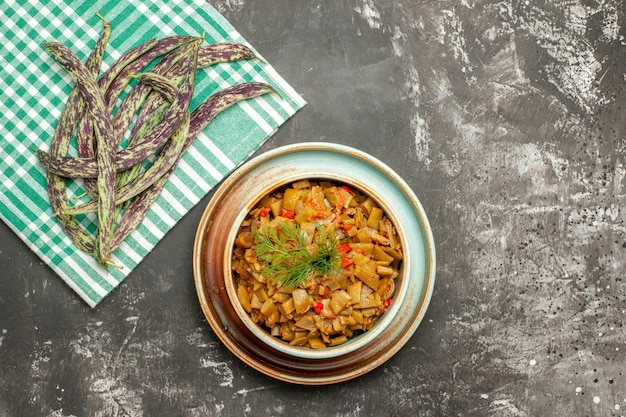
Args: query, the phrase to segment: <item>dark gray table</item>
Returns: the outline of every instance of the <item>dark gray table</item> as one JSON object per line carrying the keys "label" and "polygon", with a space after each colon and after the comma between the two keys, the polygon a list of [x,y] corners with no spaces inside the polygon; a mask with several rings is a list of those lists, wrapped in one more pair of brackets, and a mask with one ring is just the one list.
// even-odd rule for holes
{"label": "dark gray table", "polygon": [[210,195],[191,211],[117,289],[92,311],[2,223],[0,231],[0,416],[626,416],[626,236],[625,93],[626,49],[624,45],[626,17],[622,0],[478,1],[474,0],[242,1],[211,1],[309,102],[261,150],[307,140],[332,141],[357,147],[383,160],[405,178],[421,200],[433,225],[438,255],[436,289],[425,320],[408,344],[383,366],[356,380],[327,387],[298,387],[275,381],[245,366],[222,345],[202,317],[193,286],[191,259],[195,229]]}

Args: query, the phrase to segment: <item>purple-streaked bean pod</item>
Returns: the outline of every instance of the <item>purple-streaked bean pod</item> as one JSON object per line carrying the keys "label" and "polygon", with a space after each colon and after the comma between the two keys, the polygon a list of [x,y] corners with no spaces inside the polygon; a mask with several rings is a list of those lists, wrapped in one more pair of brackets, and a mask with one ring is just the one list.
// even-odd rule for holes
{"label": "purple-streaked bean pod", "polygon": [[[230,87],[214,94],[208,99],[197,107],[192,113],[190,132],[197,135],[216,114],[231,105],[246,98],[250,98],[269,93],[279,93],[267,84],[256,82],[249,82]],[[94,160],[90,158],[70,157],[55,157],[39,149],[38,156],[44,166],[49,170],[65,177],[97,177],[97,167]],[[138,135],[138,143],[135,148],[140,156],[139,158],[129,152],[129,148],[118,152],[115,166],[116,172],[121,172],[141,162],[151,155],[154,148],[148,143],[141,140],[144,135]],[[155,118],[156,123],[161,118]]]}
{"label": "purple-streaked bean pod", "polygon": [[[184,35],[175,35],[158,40],[153,39],[130,50],[117,60],[112,68],[115,67],[114,76],[104,77],[99,81],[99,86],[104,93],[107,111],[111,113],[120,95],[131,79],[129,73],[137,72],[142,70],[158,57],[168,54],[175,49],[198,38]],[[79,138],[79,156],[84,157],[94,156],[89,151],[94,148],[92,136],[86,135],[84,139]],[[124,113],[124,109],[118,109],[119,116],[113,118],[114,134],[116,138],[118,147],[128,126],[115,126],[120,123],[117,119]],[[95,180],[87,179],[84,184],[88,192],[93,195],[97,194]],[[156,65],[162,65],[160,60]],[[134,115],[135,110],[130,110]],[[129,118],[127,123],[131,123]],[[85,126],[85,130],[90,127]],[[85,131],[89,135],[89,130]]]}
{"label": "purple-streaked bean pod", "polygon": [[[181,157],[191,144],[199,132],[219,113],[239,101],[270,93],[277,93],[275,89],[266,84],[256,82],[243,84],[227,88],[211,96],[190,114],[190,128]],[[136,229],[145,217],[152,205],[160,195],[167,182],[176,169],[177,163],[158,179],[148,188],[133,199],[123,215],[112,241],[112,246],[116,249],[132,231]],[[195,127],[191,130],[192,122]]]}
{"label": "purple-streaked bean pod", "polygon": [[[83,148],[87,147],[91,148],[91,146],[93,131],[88,114],[84,114],[78,124],[76,134],[78,151],[80,156],[93,156],[93,151],[89,154],[82,154]],[[94,53],[100,56],[104,56],[105,49],[108,42],[98,42],[94,49]],[[98,13],[95,14],[103,21],[104,29],[107,33],[107,38],[110,37],[111,30],[110,23],[102,16]],[[96,78],[98,78],[98,74],[96,74]]]}
{"label": "purple-streaked bean pod", "polygon": [[[130,182],[122,185],[117,191],[115,204],[118,205],[128,200],[146,189],[165,172],[175,165],[179,159],[187,137],[188,125],[187,121],[184,127],[184,136],[179,131],[176,136],[167,141],[162,150],[149,167],[137,177]],[[193,42],[194,48],[191,54],[184,56],[182,60],[186,72],[182,83],[172,107],[177,106],[182,110],[181,121],[189,117],[189,104],[193,91],[195,79],[198,46],[200,42]],[[101,198],[100,194],[89,202],[66,208],[65,214],[78,214],[92,212],[99,208]],[[180,122],[173,129],[172,134],[180,128]],[[159,126],[164,125],[163,121]]]}
{"label": "purple-streaked bean pod", "polygon": [[[164,57],[156,63],[155,66],[171,65],[168,61],[167,57],[176,49],[197,39],[197,37],[182,35],[175,35],[158,40],[153,48],[138,57],[127,65],[125,69],[131,73],[137,73],[144,70],[155,58]],[[106,91],[105,96],[105,101],[107,105],[107,110],[111,113],[120,95],[129,83],[130,79],[127,71],[120,73],[113,81]]]}
{"label": "purple-streaked bean pod", "polygon": [[98,149],[96,155],[96,159],[98,170],[97,184],[98,196],[98,227],[95,244],[94,256],[99,263],[105,267],[109,264],[111,255],[111,241],[115,228],[115,171],[114,167],[115,153],[113,132],[110,119],[105,107],[104,100],[98,85],[89,71],[72,50],[57,42],[48,42],[44,46],[61,66],[65,68],[74,80],[86,103],[87,110],[92,121],[95,137],[98,142]]}
{"label": "purple-streaked bean pod", "polygon": [[[129,127],[134,115],[141,106],[151,89],[150,86],[143,83],[137,83],[124,99],[113,117],[113,121],[114,133],[117,138],[121,139]],[[181,47],[166,55],[152,68],[150,72],[162,75],[173,65],[186,55],[192,52],[194,41],[186,43]],[[131,79],[130,75],[126,73],[127,79]],[[194,38],[197,42],[199,38]]]}
{"label": "purple-streaked bean pod", "polygon": [[[119,141],[129,124],[135,111],[141,106],[141,112],[134,125],[129,144],[130,148],[119,151],[116,166],[116,172],[123,171],[141,162],[160,149],[161,144],[145,144],[132,138],[137,137],[136,130],[145,124],[145,117],[163,102],[160,95],[152,96],[151,104],[142,103],[149,89],[139,84],[128,94],[127,105],[123,103],[113,120],[114,132]],[[93,178],[97,176],[95,168],[95,160],[86,159],[89,155],[88,151],[81,153],[79,149],[79,157],[55,157],[38,152],[41,162],[48,168],[64,176],[73,176],[87,178]],[[256,58],[255,54],[245,45],[237,43],[221,43],[199,47],[197,68],[202,68],[217,63]],[[161,40],[147,52],[139,54],[133,54],[138,57],[125,67],[128,71],[139,70],[148,65],[154,58],[165,54],[179,46],[187,44],[195,38],[184,36],[175,36]],[[181,48],[170,53],[157,63],[151,72],[163,74],[170,78],[181,76],[180,65],[176,65],[182,56],[189,51]],[[107,92],[107,108],[111,110],[121,90],[128,82],[130,77],[123,73],[120,68],[116,71],[121,74],[115,78],[111,84],[111,88]],[[137,146],[137,154],[133,155],[135,150],[133,146]],[[169,72],[175,66],[174,73]],[[111,90],[116,93],[111,95]],[[100,88],[104,87],[100,82]]]}
{"label": "purple-streaked bean pod", "polygon": [[[77,133],[77,146],[79,151],[79,155],[84,156],[93,156],[93,152],[88,155],[81,155],[82,147],[86,145],[84,142],[89,141],[89,145],[91,142],[90,138],[93,133],[90,122],[89,117],[84,116],[78,124]],[[94,48],[93,53],[103,57],[108,42],[108,38],[110,38],[111,28],[110,23],[102,16],[98,13],[95,14],[103,21],[103,32],[106,31],[107,42],[97,42]],[[95,74],[97,79],[99,74]]]}
{"label": "purple-streaked bean pod", "polygon": [[172,102],[174,101],[178,92],[178,88],[177,86],[182,79],[182,75],[176,79],[172,79],[156,73],[150,72],[131,74],[131,77],[135,78],[142,83],[150,87],[155,91],[159,93],[165,101]]}
{"label": "purple-streaked bean pod", "polygon": [[[143,161],[160,150],[168,137],[163,138],[163,132],[170,129],[170,126],[165,126],[161,123],[147,135],[147,139],[128,147],[118,151],[114,165],[117,172],[125,170]],[[64,164],[64,169],[74,177],[92,178],[97,176],[98,170],[96,162],[94,158],[75,157],[60,157],[49,154],[50,162],[50,167],[59,167]],[[172,126],[172,131],[176,126]],[[168,115],[170,114],[168,108]]]}
{"label": "purple-streaked bean pod", "polygon": [[[183,113],[188,110],[189,103],[193,94],[193,85],[182,85],[180,91],[185,92],[177,98],[170,108],[170,110],[163,119],[162,123],[158,124],[144,139],[128,146],[117,153],[116,157],[115,170],[119,172],[127,169],[143,161],[161,149],[166,141],[171,135],[173,131],[180,121]],[[64,165],[67,170],[76,176],[88,178],[93,177],[97,170],[96,164],[94,158],[74,157],[64,157],[58,161],[49,163],[51,167]],[[144,84],[138,83],[136,88]],[[55,158],[51,154],[49,158]]]}
{"label": "purple-streaked bean pod", "polygon": [[112,240],[112,246],[115,250],[141,223],[149,210],[160,194],[169,177],[167,174],[161,177],[147,189],[131,200],[129,205],[124,212]]}
{"label": "purple-streaked bean pod", "polygon": [[[60,156],[54,157],[49,153],[38,149],[36,152],[39,159],[44,168],[49,172],[67,178],[96,178],[98,175],[97,165],[94,158],[85,158],[65,156]],[[167,113],[170,104],[164,103],[160,108],[156,109],[144,123],[139,128],[136,134],[139,138],[135,139],[139,141],[159,124]],[[115,164],[115,170],[119,173],[130,168],[124,166],[121,159],[116,159]]]}
{"label": "purple-streaked bean pod", "polygon": [[[124,68],[129,68],[142,57],[146,56],[151,57],[160,52],[157,48],[161,43],[155,39],[151,39],[143,43],[132,48],[122,55],[103,75],[98,81],[98,86],[100,90],[109,94],[116,94],[116,98],[121,92],[126,84],[120,81],[120,77],[124,72]],[[90,124],[88,120],[82,123],[83,128],[89,133],[77,139],[78,155],[85,157],[93,157],[94,153],[92,138],[93,136],[89,134]],[[109,113],[115,102],[109,106],[105,99]],[[148,61],[144,66],[150,62]]]}
{"label": "purple-streaked bean pod", "polygon": [[[50,151],[52,155],[58,156],[65,155],[68,151],[72,135],[83,111],[84,101],[76,85],[71,92],[59,120],[50,144]],[[71,216],[60,214],[55,215],[59,224],[66,234],[80,250],[89,253],[93,253],[95,246],[93,237]],[[86,67],[89,75],[95,80],[99,73],[105,49],[110,37],[111,29],[109,22],[98,14],[103,23],[103,29],[95,47],[87,58]],[[65,179],[53,173],[47,172],[46,183],[53,214],[69,205],[67,198]]]}
{"label": "purple-streaked bean pod", "polygon": [[[161,103],[160,107],[152,110],[150,115],[147,120],[151,119],[155,113],[162,109],[167,102],[171,103],[175,101],[178,91],[177,85],[183,80],[183,75],[172,80],[162,75],[151,72],[132,75],[142,83],[150,87],[164,99],[158,102]],[[129,182],[139,174],[142,164],[137,164],[118,174],[116,183],[118,187],[123,184]],[[145,138],[145,134],[139,134],[139,132],[145,124],[145,119],[141,120],[137,120],[131,132],[131,136],[128,143],[132,144]],[[185,62],[181,61],[177,65]]]}
{"label": "purple-streaked bean pod", "polygon": [[247,46],[241,43],[227,42],[223,42],[202,47],[199,51],[197,67],[199,68],[204,68],[219,63],[225,63],[251,59],[258,59],[255,53]]}
{"label": "purple-streaked bean pod", "polygon": [[279,92],[271,86],[265,83],[257,82],[248,82],[232,86],[213,94],[205,101],[193,110],[191,115],[190,130],[190,136],[194,137],[219,113],[236,103],[240,101],[253,98],[264,94],[273,93],[280,96]]}
{"label": "purple-streaked bean pod", "polygon": [[[116,191],[116,205],[126,202],[148,188],[166,172],[177,163],[185,145],[189,129],[189,113],[185,113],[179,125],[174,132],[171,139],[167,141],[162,150],[149,167],[135,178],[129,182],[122,184]],[[88,202],[68,207],[64,213],[75,215],[97,211],[99,197],[95,197]]]}
{"label": "purple-streaked bean pod", "polygon": [[[197,68],[200,69],[220,63],[225,63],[257,58],[254,52],[247,46],[239,43],[227,42],[203,46],[198,50],[198,59]],[[137,119],[140,125],[142,120],[164,101],[162,96],[151,94],[143,105]],[[167,71],[166,76],[170,78],[175,78],[180,76],[181,72],[180,65],[174,65]]]}
{"label": "purple-streaked bean pod", "polygon": [[[164,149],[155,160],[151,166],[131,181],[122,185],[119,190],[120,199],[130,200],[142,194],[154,184],[158,182],[163,175],[171,169],[174,169],[176,164],[179,160],[187,139],[189,130],[190,114],[186,113],[168,143]],[[126,215],[131,215],[127,211]]]}
{"label": "purple-streaked bean pod", "polygon": [[[163,118],[163,122],[154,129],[144,138],[145,146],[139,147],[136,153],[132,145],[135,141],[131,140],[136,136],[136,132],[131,133],[130,145],[117,157],[127,164],[123,165],[126,169],[138,164],[162,148],[165,142],[169,138],[184,112],[188,111],[188,104],[193,94],[193,86],[188,87],[184,94],[178,96],[170,106],[169,113]],[[136,111],[140,108],[151,88],[148,84],[138,83],[123,100],[112,120],[114,135],[118,140],[116,149],[124,134],[128,128]],[[194,38],[194,41],[188,42],[172,52],[168,54],[153,67],[151,72],[158,74],[166,71],[173,65],[196,51],[202,38]],[[137,125],[142,125],[145,120],[140,120]],[[130,162],[126,156],[131,157]]]}

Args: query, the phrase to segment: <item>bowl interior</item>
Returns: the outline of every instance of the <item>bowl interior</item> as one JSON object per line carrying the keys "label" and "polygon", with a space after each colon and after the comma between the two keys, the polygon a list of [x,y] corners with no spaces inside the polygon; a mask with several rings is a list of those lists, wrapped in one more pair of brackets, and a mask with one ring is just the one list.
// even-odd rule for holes
{"label": "bowl interior", "polygon": [[320,174],[313,177],[302,175],[290,176],[287,180],[280,178],[259,189],[255,195],[251,195],[249,200],[240,211],[229,233],[224,255],[225,262],[224,273],[228,295],[239,318],[252,333],[262,342],[272,348],[289,355],[303,358],[318,359],[330,358],[348,354],[364,347],[370,341],[379,336],[383,330],[394,318],[406,294],[406,277],[409,272],[410,260],[410,251],[403,251],[403,260],[400,265],[399,275],[395,280],[396,285],[391,306],[382,314],[372,328],[359,334],[349,338],[347,342],[337,346],[330,346],[320,349],[292,345],[278,338],[271,336],[268,331],[253,321],[248,313],[244,310],[237,297],[236,279],[232,267],[232,252],[234,248],[234,243],[241,225],[248,214],[258,203],[266,195],[284,186],[299,180],[326,181],[347,185],[372,198],[383,210],[394,226],[403,248],[407,239],[392,207],[386,204],[383,196],[363,182],[356,179],[330,173]]}

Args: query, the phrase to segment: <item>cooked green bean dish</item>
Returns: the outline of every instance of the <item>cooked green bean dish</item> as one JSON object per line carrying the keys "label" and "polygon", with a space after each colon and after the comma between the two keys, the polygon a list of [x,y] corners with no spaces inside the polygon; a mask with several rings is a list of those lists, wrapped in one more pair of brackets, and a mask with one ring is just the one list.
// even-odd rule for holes
{"label": "cooked green bean dish", "polygon": [[243,220],[234,243],[231,263],[239,302],[254,322],[266,329],[271,335],[291,345],[317,349],[343,344],[350,338],[370,329],[391,305],[403,257],[402,245],[394,226],[384,211],[372,198],[349,186],[324,180],[310,180],[304,179],[285,186],[262,198]]}

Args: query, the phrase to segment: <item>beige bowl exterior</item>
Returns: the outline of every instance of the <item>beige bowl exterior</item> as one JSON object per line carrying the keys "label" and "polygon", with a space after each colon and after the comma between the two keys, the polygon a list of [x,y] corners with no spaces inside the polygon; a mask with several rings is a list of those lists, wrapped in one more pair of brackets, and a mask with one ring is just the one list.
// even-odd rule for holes
{"label": "beige bowl exterior", "polygon": [[[222,342],[238,357],[253,368],[276,379],[306,385],[330,384],[351,379],[374,369],[394,355],[412,336],[425,314],[434,286],[435,264],[434,242],[428,221],[419,202],[409,187],[386,165],[363,152],[340,145],[325,143],[305,143],[275,149],[251,160],[232,173],[218,189],[206,208],[199,225],[194,248],[194,272],[196,288],[200,304],[209,323]],[[343,345],[318,350],[292,346],[271,336],[251,320],[238,301],[231,265],[233,242],[243,219],[262,197],[274,189],[304,178],[313,179],[324,179],[347,184],[374,198],[383,208],[394,224],[403,243],[404,258],[392,305],[381,317],[372,329],[351,339]]]}

